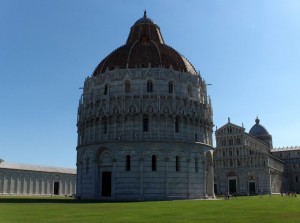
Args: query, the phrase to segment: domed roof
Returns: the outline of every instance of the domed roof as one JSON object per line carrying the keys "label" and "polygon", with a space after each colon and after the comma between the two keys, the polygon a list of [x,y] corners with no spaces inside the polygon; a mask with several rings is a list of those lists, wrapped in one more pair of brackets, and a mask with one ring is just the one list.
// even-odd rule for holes
{"label": "domed roof", "polygon": [[162,67],[169,68],[171,65],[174,70],[188,72],[193,74],[197,74],[192,64],[183,56],[171,47],[165,44],[159,28],[152,20],[147,17],[146,10],[143,17],[137,20],[131,28],[126,44],[120,47],[115,50],[102,60],[95,70],[93,74],[95,76],[106,71],[107,69],[112,70],[116,68],[125,68],[148,67]]}
{"label": "domed roof", "polygon": [[267,131],[265,127],[258,123],[261,121],[257,118],[256,118],[255,122],[257,123],[250,129],[249,134],[250,134],[256,137],[268,135],[270,135],[268,131]]}

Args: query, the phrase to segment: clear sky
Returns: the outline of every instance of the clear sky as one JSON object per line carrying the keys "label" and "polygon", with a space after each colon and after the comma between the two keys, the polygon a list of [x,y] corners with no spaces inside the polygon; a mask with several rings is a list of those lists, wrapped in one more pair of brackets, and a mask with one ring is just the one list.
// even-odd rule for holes
{"label": "clear sky", "polygon": [[212,85],[207,88],[214,108],[214,124],[219,127],[227,123],[228,116],[232,123],[245,126],[247,133],[255,122],[257,115],[273,137],[273,147],[293,146],[300,145],[299,129],[300,125],[300,12],[300,1],[284,0],[175,0],[115,0],[111,1],[89,0],[82,1],[66,0],[0,0],[0,157],[8,162],[15,162],[67,167],[76,167],[76,155],[77,131],[76,125],[78,101],[82,92],[79,88],[83,86],[85,78],[91,74],[101,60],[112,51],[125,43],[131,26],[141,17],[146,8],[149,17],[159,25],[165,42],[189,59],[205,80]]}

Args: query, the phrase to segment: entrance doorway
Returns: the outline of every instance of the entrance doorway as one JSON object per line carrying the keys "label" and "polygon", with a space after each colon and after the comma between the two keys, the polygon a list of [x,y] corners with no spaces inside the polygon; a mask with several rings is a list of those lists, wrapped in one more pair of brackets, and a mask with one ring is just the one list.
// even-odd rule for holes
{"label": "entrance doorway", "polygon": [[229,182],[229,193],[231,193],[232,194],[237,192],[236,189],[236,180],[234,179],[230,179]]}
{"label": "entrance doorway", "polygon": [[249,182],[249,194],[255,194],[256,190],[255,189],[255,182]]}
{"label": "entrance doorway", "polygon": [[214,187],[214,193],[217,194],[218,194],[217,188],[217,184],[215,182]]}
{"label": "entrance doorway", "polygon": [[101,195],[105,197],[111,197],[111,172],[102,172],[102,188]]}
{"label": "entrance doorway", "polygon": [[54,195],[59,195],[59,182],[54,182]]}

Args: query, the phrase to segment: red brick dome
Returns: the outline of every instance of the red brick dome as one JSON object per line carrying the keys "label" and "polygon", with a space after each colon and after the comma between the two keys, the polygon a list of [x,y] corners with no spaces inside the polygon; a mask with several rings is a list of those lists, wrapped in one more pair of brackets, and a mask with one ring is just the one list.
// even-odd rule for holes
{"label": "red brick dome", "polygon": [[147,17],[146,10],[143,17],[136,21],[134,25],[131,28],[126,44],[120,47],[115,50],[102,60],[95,70],[93,74],[95,76],[101,73],[104,73],[107,69],[112,70],[116,68],[120,68],[122,69],[127,68],[146,67],[150,66],[155,68],[162,67],[169,68],[171,65],[174,70],[188,72],[193,74],[197,74],[195,70],[191,63],[183,56],[171,47],[165,44],[159,28],[152,20]]}

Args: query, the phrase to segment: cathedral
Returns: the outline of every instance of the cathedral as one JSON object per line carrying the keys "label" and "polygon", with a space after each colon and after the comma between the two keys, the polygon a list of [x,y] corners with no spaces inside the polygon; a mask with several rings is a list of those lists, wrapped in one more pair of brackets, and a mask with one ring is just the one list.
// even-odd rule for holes
{"label": "cathedral", "polygon": [[205,81],[188,60],[173,48],[165,43],[159,26],[148,17],[145,10],[143,17],[134,23],[130,30],[126,43],[113,51],[102,60],[91,75],[85,79],[83,91],[79,104],[77,125],[78,131],[77,160],[77,196],[84,199],[116,200],[191,199],[209,197],[214,197],[212,137],[213,119],[211,100],[207,95],[206,85]]}
{"label": "cathedral", "polygon": [[288,193],[293,192],[300,193],[300,184],[299,180],[300,174],[300,147],[280,148],[273,148],[272,137],[266,128],[260,124],[260,120],[256,118],[255,123],[247,134],[244,127],[232,123],[228,118],[228,123],[216,130],[215,134],[216,140],[216,148],[214,152],[214,190],[216,194],[232,194],[245,195],[283,193]]}

